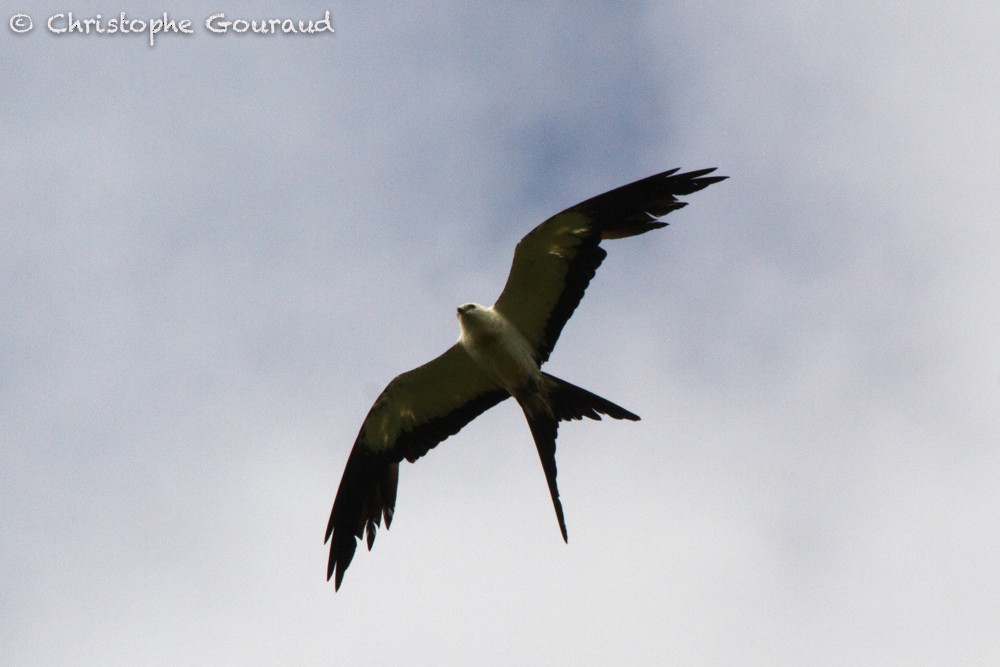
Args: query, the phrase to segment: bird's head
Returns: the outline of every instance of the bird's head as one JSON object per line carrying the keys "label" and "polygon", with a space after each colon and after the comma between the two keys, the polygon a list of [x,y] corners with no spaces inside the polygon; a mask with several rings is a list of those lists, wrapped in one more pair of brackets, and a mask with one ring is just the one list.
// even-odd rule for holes
{"label": "bird's head", "polygon": [[501,323],[498,315],[490,308],[474,303],[466,303],[457,308],[457,316],[462,334],[461,339],[480,339],[485,336],[495,336],[497,328]]}
{"label": "bird's head", "polygon": [[457,317],[461,320],[466,317],[474,317],[477,312],[483,309],[483,307],[474,303],[461,304],[457,309]]}

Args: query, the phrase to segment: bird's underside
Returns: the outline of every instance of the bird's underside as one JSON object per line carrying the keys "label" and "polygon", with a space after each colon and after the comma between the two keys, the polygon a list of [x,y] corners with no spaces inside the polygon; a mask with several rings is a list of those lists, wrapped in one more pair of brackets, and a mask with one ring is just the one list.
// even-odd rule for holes
{"label": "bird's underside", "polygon": [[388,528],[394,513],[399,464],[404,459],[412,462],[494,405],[513,395],[524,411],[541,461],[563,539],[568,538],[556,480],[555,443],[559,422],[583,417],[639,420],[638,416],[605,399],[541,371],[565,325],[606,254],[600,241],[635,236],[666,226],[659,218],[686,205],[676,197],[691,194],[726,177],[708,176],[713,168],[678,174],[676,168],[618,188],[575,205],[541,223],[518,243],[507,283],[493,307],[466,304],[457,309],[462,335],[456,343],[436,359],[396,377],[383,391],[366,416],[345,467],[325,535],[330,544],[329,574],[338,589],[356,550],[357,540],[366,539],[370,550],[382,520]]}

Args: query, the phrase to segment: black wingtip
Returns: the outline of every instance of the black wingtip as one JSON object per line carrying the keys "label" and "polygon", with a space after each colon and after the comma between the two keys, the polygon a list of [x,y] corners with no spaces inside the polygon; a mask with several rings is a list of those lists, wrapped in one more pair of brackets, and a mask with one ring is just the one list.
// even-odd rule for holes
{"label": "black wingtip", "polygon": [[585,200],[567,210],[580,212],[594,220],[602,239],[614,239],[641,234],[656,228],[649,225],[649,218],[658,219],[685,206],[678,198],[697,192],[714,183],[725,180],[726,176],[710,176],[716,168],[702,169],[681,173],[675,168],[647,177]]}
{"label": "black wingtip", "polygon": [[661,174],[673,183],[672,189],[675,195],[683,196],[695,193],[713,184],[727,179],[729,176],[706,176],[714,172],[718,169],[714,167],[710,168],[701,169],[674,175],[677,170],[672,170]]}
{"label": "black wingtip", "polygon": [[327,568],[327,581],[334,577],[335,591],[339,590],[346,571],[352,560],[356,549],[356,543],[352,535],[350,542],[345,541],[336,546],[332,545]]}
{"label": "black wingtip", "polygon": [[327,580],[335,578],[335,590],[339,588],[345,574],[355,555],[360,539],[370,551],[384,516],[387,528],[394,508],[398,478],[398,464],[384,456],[373,454],[357,444],[349,457],[332,509],[325,536],[325,542],[329,543],[329,559],[327,569]]}

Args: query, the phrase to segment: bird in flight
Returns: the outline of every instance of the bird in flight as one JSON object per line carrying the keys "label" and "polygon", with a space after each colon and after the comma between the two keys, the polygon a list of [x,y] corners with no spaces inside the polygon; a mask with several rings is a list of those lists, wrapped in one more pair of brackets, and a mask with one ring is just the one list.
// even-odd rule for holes
{"label": "bird in flight", "polygon": [[456,309],[461,332],[458,341],[438,357],[393,379],[375,401],[364,421],[349,456],[326,530],[326,540],[330,545],[327,579],[334,577],[337,591],[356,551],[357,541],[365,538],[370,551],[383,518],[387,529],[393,519],[400,461],[413,462],[491,407],[512,396],[523,410],[538,452],[562,536],[567,541],[565,520],[557,486],[555,453],[558,422],[605,415],[616,419],[639,420],[637,415],[603,398],[540,370],[541,365],[548,359],[563,328],[606,255],[600,241],[640,235],[668,225],[659,218],[687,205],[676,197],[691,194],[727,177],[710,175],[714,168],[681,173],[673,169],[606,192],[566,209],[537,226],[518,243],[506,285],[492,308],[467,302]]}

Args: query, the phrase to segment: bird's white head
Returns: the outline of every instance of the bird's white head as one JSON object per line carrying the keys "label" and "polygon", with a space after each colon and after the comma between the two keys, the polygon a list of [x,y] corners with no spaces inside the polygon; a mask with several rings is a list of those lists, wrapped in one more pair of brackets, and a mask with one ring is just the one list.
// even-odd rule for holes
{"label": "bird's white head", "polygon": [[478,304],[472,303],[466,303],[461,305],[457,309],[457,317],[461,320],[467,317],[475,317],[478,311],[484,310],[484,307]]}
{"label": "bird's white head", "polygon": [[475,303],[466,303],[457,308],[457,316],[463,335],[468,335],[474,332],[486,331],[496,326],[492,321],[494,319],[492,309],[486,307]]}
{"label": "bird's white head", "polygon": [[463,303],[454,314],[458,317],[458,328],[462,331],[462,335],[458,339],[463,341],[472,331],[476,329],[476,323],[480,318],[477,316],[481,314],[483,307],[476,303]]}

